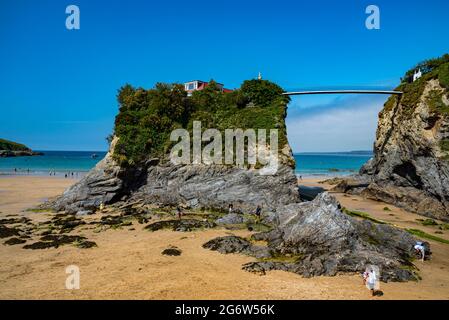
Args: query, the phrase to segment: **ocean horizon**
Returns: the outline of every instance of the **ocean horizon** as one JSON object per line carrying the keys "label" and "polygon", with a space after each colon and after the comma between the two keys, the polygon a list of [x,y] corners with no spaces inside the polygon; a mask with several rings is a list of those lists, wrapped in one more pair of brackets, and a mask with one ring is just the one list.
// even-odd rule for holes
{"label": "ocean horizon", "polygon": [[[35,150],[45,154],[41,156],[0,158],[0,175],[49,175],[50,173],[64,176],[65,174],[78,176],[83,175],[93,168],[106,155],[107,151],[59,151]],[[308,152],[294,153],[294,157],[296,164],[295,171],[296,175],[305,177],[310,176],[333,176],[337,175],[342,176],[356,173],[374,154],[370,151],[365,151],[332,152]],[[91,157],[95,154],[98,157]]]}

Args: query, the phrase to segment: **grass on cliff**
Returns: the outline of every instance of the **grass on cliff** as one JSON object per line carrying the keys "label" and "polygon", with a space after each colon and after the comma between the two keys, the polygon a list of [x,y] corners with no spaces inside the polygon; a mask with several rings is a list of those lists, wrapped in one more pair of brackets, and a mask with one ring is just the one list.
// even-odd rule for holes
{"label": "grass on cliff", "polygon": [[440,147],[442,151],[449,152],[449,139],[445,139],[440,141]]}
{"label": "grass on cliff", "polygon": [[140,164],[153,157],[164,158],[176,142],[170,142],[170,134],[175,129],[184,128],[192,133],[193,121],[201,121],[202,131],[211,128],[218,129],[222,134],[224,140],[224,129],[279,129],[279,148],[283,147],[287,142],[285,122],[286,107],[290,97],[280,95],[284,90],[275,84],[265,80],[249,80],[244,82],[241,88],[229,93],[221,92],[212,79],[208,86],[203,90],[193,92],[192,96],[188,97],[183,85],[158,83],[155,88],[147,90],[126,85],[120,89],[117,97],[119,104],[119,112],[115,121],[115,134],[119,139],[114,151],[114,158],[123,166]]}
{"label": "grass on cliff", "polygon": [[426,100],[431,112],[437,113],[445,115],[449,115],[449,105],[446,105],[443,101],[443,97],[444,93],[441,91],[433,90],[431,91],[430,91]]}
{"label": "grass on cliff", "polygon": [[47,212],[51,213],[56,212],[52,209],[48,208],[29,208],[24,211],[28,212],[39,213],[43,213]]}
{"label": "grass on cliff", "polygon": [[447,223],[439,223],[433,219],[428,218],[426,219],[416,219],[418,222],[424,226],[431,226],[438,227],[438,229],[443,230],[449,230],[449,224]]}
{"label": "grass on cliff", "polygon": [[30,149],[26,146],[22,144],[14,142],[4,139],[0,139],[0,150],[17,151],[29,151]]}
{"label": "grass on cliff", "polygon": [[437,226],[438,224],[435,220],[431,219],[419,219],[419,220],[423,226]]}
{"label": "grass on cliff", "polygon": [[446,244],[449,244],[449,240],[444,239],[427,233],[421,230],[417,229],[404,229],[411,234],[423,239],[426,239],[435,241]]}
{"label": "grass on cliff", "polygon": [[[439,83],[445,90],[445,92],[440,92],[437,96],[434,92],[433,96],[429,97],[429,104],[432,111],[440,114],[449,115],[449,108],[442,103],[441,98],[442,94],[447,94],[449,89],[449,54],[446,54],[441,57],[424,61],[420,63],[408,71],[403,79],[402,83],[395,89],[404,93],[401,98],[401,103],[406,109],[404,114],[410,116],[416,107],[418,102],[424,91],[426,82],[432,79],[438,79]],[[397,97],[390,97],[390,99],[386,102],[382,113],[392,109],[396,102]],[[423,76],[419,79],[413,82],[412,81],[413,73],[419,68],[423,71]]]}
{"label": "grass on cliff", "polygon": [[377,219],[370,216],[368,213],[360,211],[350,210],[344,207],[343,207],[341,211],[344,213],[348,214],[349,216],[356,217],[368,220],[375,223],[382,224],[386,224],[386,222]]}

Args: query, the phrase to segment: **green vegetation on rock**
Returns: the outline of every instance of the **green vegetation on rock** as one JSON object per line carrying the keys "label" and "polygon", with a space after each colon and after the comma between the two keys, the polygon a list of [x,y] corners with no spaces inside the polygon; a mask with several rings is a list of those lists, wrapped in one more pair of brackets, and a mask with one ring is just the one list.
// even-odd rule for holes
{"label": "green vegetation on rock", "polygon": [[449,152],[449,139],[445,139],[440,141],[440,147],[442,151]]}
{"label": "green vegetation on rock", "polygon": [[449,63],[445,63],[441,68],[438,77],[440,84],[440,85],[449,90]]}
{"label": "green vegetation on rock", "polygon": [[391,111],[395,107],[397,103],[399,98],[395,95],[391,95],[393,96],[390,96],[384,105],[384,106],[379,115],[385,114]]}
{"label": "green vegetation on rock", "polygon": [[445,94],[441,91],[434,90],[430,91],[427,97],[426,101],[429,107],[431,112],[445,115],[449,115],[449,105],[444,104],[443,99],[443,94]]}
{"label": "green vegetation on rock", "polygon": [[438,224],[435,220],[431,219],[426,219],[422,221],[422,223],[421,221],[422,225],[427,226],[437,226]]}
{"label": "green vegetation on rock", "polygon": [[153,157],[162,159],[167,155],[174,143],[170,141],[170,134],[174,129],[183,128],[192,131],[193,121],[201,121],[202,129],[216,128],[224,133],[224,129],[279,129],[279,147],[282,148],[287,142],[285,122],[286,107],[290,97],[280,95],[284,90],[272,82],[264,80],[248,80],[243,83],[240,89],[226,93],[220,90],[212,79],[208,86],[200,91],[194,91],[191,97],[188,97],[183,85],[158,83],[153,89],[147,90],[126,85],[121,88],[118,93],[119,111],[115,121],[115,134],[119,139],[114,150],[114,158],[123,166],[140,164]]}
{"label": "green vegetation on rock", "polygon": [[407,232],[420,238],[427,239],[443,243],[448,244],[449,244],[449,240],[444,239],[427,233],[421,230],[417,229],[406,229]]}
{"label": "green vegetation on rock", "polygon": [[22,144],[18,143],[3,139],[0,139],[0,150],[17,151],[29,151],[30,149],[26,146]]}
{"label": "green vegetation on rock", "polygon": [[428,59],[423,61],[419,63],[413,68],[407,71],[404,79],[406,79],[413,76],[414,72],[418,69],[422,69],[420,70],[425,74],[430,73],[434,71],[443,65],[447,65],[449,62],[449,54],[444,54],[443,56],[436,58]]}
{"label": "green vegetation on rock", "polygon": [[[449,54],[446,54],[441,57],[423,61],[407,72],[401,84],[395,89],[404,92],[401,98],[401,104],[407,108],[405,114],[410,116],[416,107],[420,98],[424,91],[427,81],[437,78],[441,86],[446,89],[445,92],[440,91],[432,92],[427,99],[430,107],[433,112],[449,115],[449,108],[443,104],[441,98],[443,94],[446,94],[449,89]],[[390,110],[394,104],[395,98],[391,97],[384,106],[384,112]],[[420,69],[423,73],[422,77],[413,82],[411,80],[416,69]]]}
{"label": "green vegetation on rock", "polygon": [[376,219],[370,216],[368,213],[359,211],[352,210],[346,209],[348,208],[343,207],[341,211],[344,213],[349,215],[353,217],[356,217],[368,220],[375,223],[382,224],[386,224],[386,222]]}

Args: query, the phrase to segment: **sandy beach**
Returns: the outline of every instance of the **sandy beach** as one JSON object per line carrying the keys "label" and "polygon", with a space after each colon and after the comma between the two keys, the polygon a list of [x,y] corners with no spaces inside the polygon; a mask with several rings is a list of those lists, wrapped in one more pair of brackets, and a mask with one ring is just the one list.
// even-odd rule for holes
{"label": "sandy beach", "polygon": [[[417,261],[416,265],[420,270],[421,281],[404,283],[380,283],[384,296],[371,298],[369,291],[363,286],[360,275],[352,274],[307,279],[295,274],[281,271],[272,271],[263,276],[243,271],[240,266],[255,259],[237,254],[225,255],[202,248],[202,244],[215,237],[231,234],[242,236],[250,235],[249,231],[220,229],[202,230],[191,232],[158,231],[152,232],[143,229],[144,225],[135,222],[130,226],[98,232],[89,224],[77,228],[69,234],[84,236],[97,243],[97,248],[81,249],[71,245],[39,250],[22,249],[23,245],[3,245],[8,238],[0,239],[0,299],[7,299],[449,299],[449,245],[432,241],[433,259],[424,263]],[[61,193],[76,180],[53,177],[0,177],[0,219],[26,217],[34,222],[49,220],[56,213],[25,211],[35,207],[47,199]],[[335,193],[342,205],[350,209],[368,212],[371,216],[394,224],[403,228],[416,228],[435,235],[435,227],[422,225],[416,220],[422,217],[392,206],[358,197]],[[80,289],[71,291],[65,288],[66,268],[70,265],[78,265],[81,274]],[[182,250],[181,256],[165,256],[160,253],[169,246],[175,246]],[[318,183],[322,178],[304,178],[299,182],[303,185],[329,187]],[[437,235],[449,241],[449,230]],[[96,214],[85,219],[98,219],[100,214]],[[35,242],[39,237],[35,236],[26,243]],[[391,211],[384,211],[386,205]]]}

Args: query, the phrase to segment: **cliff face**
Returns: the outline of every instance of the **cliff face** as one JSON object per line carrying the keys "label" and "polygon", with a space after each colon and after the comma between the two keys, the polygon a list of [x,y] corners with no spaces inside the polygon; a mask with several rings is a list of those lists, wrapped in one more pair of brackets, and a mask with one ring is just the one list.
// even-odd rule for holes
{"label": "cliff face", "polygon": [[133,168],[121,168],[109,152],[104,159],[81,180],[67,190],[52,205],[57,211],[64,210],[68,213],[73,213],[98,209],[101,203],[108,204],[118,200],[137,201],[148,204],[167,205],[178,205],[196,208],[205,208],[226,210],[231,202],[236,210],[249,211],[254,211],[257,205],[261,205],[264,211],[276,211],[277,206],[299,201],[296,178],[293,168],[285,164],[281,164],[275,175],[262,175],[255,169],[240,169],[232,166],[216,165],[174,165],[168,162],[163,164],[150,160],[145,167]]}
{"label": "cliff face", "polygon": [[369,186],[362,191],[362,195],[394,204],[423,215],[445,220],[449,220],[449,96],[448,91],[449,59],[443,57],[428,73],[418,80],[412,83],[404,83],[396,89],[404,91],[403,96],[390,98],[379,115],[379,120],[374,148],[374,157],[361,169],[360,174],[370,182]]}
{"label": "cliff face", "polygon": [[[286,138],[285,122],[287,98],[280,95],[283,90],[267,81],[253,80],[246,83],[241,89],[230,94],[226,94],[209,89],[194,93],[192,97],[187,97],[182,87],[160,85],[150,90],[134,89],[126,85],[119,94],[120,111],[116,119],[115,135],[108,153],[104,159],[80,181],[69,189],[52,204],[53,208],[71,213],[97,209],[101,203],[108,204],[119,200],[136,201],[161,205],[181,205],[196,208],[227,209],[230,203],[235,209],[245,211],[254,211],[257,205],[261,205],[264,211],[275,211],[277,206],[299,201],[296,177],[294,173],[294,160]],[[194,121],[202,121],[203,129],[216,128],[223,132],[227,129],[275,129],[279,129],[279,166],[275,175],[260,175],[260,164],[243,166],[214,164],[173,164],[169,158],[171,146],[169,132],[182,127],[191,133]],[[271,148],[271,139],[266,148]]]}

